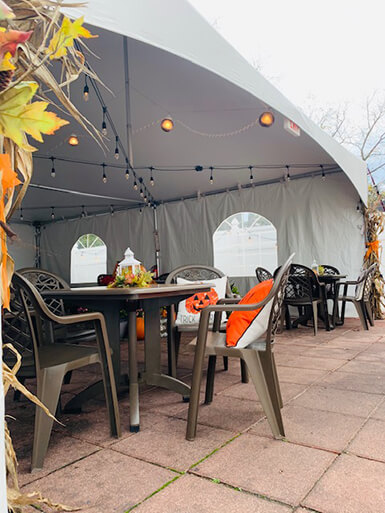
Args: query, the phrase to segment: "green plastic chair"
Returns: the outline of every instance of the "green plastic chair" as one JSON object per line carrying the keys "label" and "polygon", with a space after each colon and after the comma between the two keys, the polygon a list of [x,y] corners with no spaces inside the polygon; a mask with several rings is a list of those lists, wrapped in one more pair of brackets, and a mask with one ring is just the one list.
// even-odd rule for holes
{"label": "green plastic chair", "polygon": [[[14,324],[22,335],[19,339],[19,345],[23,337],[26,346],[33,349],[34,362],[37,381],[37,396],[44,405],[54,414],[58,406],[63,379],[67,372],[92,364],[99,363],[101,367],[110,425],[111,435],[117,437],[121,435],[118,401],[111,358],[111,352],[104,318],[102,314],[97,312],[75,315],[60,316],[51,312],[36,289],[29,281],[15,272],[12,281],[14,291],[13,306],[19,311],[11,313],[18,319]],[[69,326],[80,322],[87,322],[92,323],[95,330],[97,347],[52,342],[50,324],[57,325]],[[46,415],[42,409],[37,406],[36,410],[31,470],[42,469],[52,429],[53,419]]]}

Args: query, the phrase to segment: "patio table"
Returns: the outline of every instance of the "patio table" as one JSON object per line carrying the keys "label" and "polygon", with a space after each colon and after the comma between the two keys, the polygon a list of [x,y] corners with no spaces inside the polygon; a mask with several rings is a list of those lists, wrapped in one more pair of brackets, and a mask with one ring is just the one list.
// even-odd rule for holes
{"label": "patio table", "polygon": [[[179,393],[186,398],[190,395],[190,387],[178,379],[162,374],[161,365],[160,308],[174,304],[198,292],[206,292],[210,290],[210,284],[155,284],[145,288],[132,287],[128,288],[86,287],[46,291],[42,292],[42,297],[53,298],[59,298],[72,303],[76,302],[95,311],[104,313],[110,345],[113,352],[112,357],[116,384],[120,383],[120,351],[119,310],[124,308],[128,311],[129,330],[128,334],[129,358],[130,429],[133,433],[139,431],[139,399],[138,376],[136,349],[137,344],[136,325],[136,313],[137,309],[143,309],[145,316],[145,369],[142,377],[144,383],[165,388]],[[67,405],[70,410],[79,408],[84,401],[101,391],[100,383],[92,385],[72,399]]]}

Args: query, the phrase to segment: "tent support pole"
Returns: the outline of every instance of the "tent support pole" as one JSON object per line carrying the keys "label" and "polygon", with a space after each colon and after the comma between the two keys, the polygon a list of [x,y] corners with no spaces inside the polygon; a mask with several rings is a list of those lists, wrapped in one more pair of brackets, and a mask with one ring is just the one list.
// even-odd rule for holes
{"label": "tent support pole", "polygon": [[128,158],[130,167],[133,168],[133,159],[132,136],[131,111],[130,92],[130,79],[129,75],[128,52],[128,40],[127,36],[123,36],[124,67],[125,81],[125,99],[126,121],[126,126],[127,146]]}
{"label": "tent support pole", "polygon": [[35,267],[40,269],[41,265],[41,227],[40,223],[35,223],[34,226],[35,232],[34,236],[35,240]]}
{"label": "tent support pole", "polygon": [[153,209],[154,230],[154,234],[155,256],[155,263],[157,268],[158,274],[159,277],[160,273],[160,244],[158,226],[157,210],[155,206]]}

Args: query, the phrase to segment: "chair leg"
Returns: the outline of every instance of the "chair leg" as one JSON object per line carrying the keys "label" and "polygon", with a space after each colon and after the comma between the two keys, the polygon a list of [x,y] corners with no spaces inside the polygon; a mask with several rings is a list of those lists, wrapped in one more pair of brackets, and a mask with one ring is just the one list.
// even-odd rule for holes
{"label": "chair leg", "polygon": [[365,308],[367,316],[368,319],[371,326],[373,327],[374,325],[374,320],[371,306],[369,301],[365,301],[364,304],[365,304]]}
{"label": "chair leg", "polygon": [[286,329],[289,330],[292,328],[291,320],[290,315],[289,306],[285,305],[285,313]]}
{"label": "chair leg", "polygon": [[206,385],[205,400],[205,404],[209,404],[211,403],[213,399],[214,383],[215,378],[216,356],[214,355],[209,355]]}
{"label": "chair leg", "polygon": [[366,319],[365,310],[364,311],[365,306],[364,306],[363,302],[359,301],[353,301],[353,303],[355,307],[361,322],[361,324],[364,330],[369,330],[368,324]]}
{"label": "chair leg", "polygon": [[344,323],[345,313],[346,305],[346,301],[343,300],[342,302],[341,309],[341,313],[340,322],[342,326]]}
{"label": "chair leg", "polygon": [[104,341],[107,334],[103,334],[101,326],[99,322],[95,322],[95,330],[99,353],[103,382],[105,396],[110,425],[111,436],[121,437],[121,432],[120,419],[116,386],[111,357],[111,354],[107,354]]}
{"label": "chair leg", "polygon": [[318,331],[318,306],[317,302],[313,302],[312,305],[312,312],[314,331],[314,336],[316,336]]}
{"label": "chair leg", "polygon": [[272,365],[275,383],[280,409],[281,408],[283,407],[283,400],[282,398],[280,386],[277,373],[275,357],[274,353],[271,354],[272,360]]}
{"label": "chair leg", "polygon": [[240,359],[241,375],[241,382],[244,383],[248,383],[249,381],[249,377],[247,367],[243,359]]}
{"label": "chair leg", "polygon": [[263,369],[260,358],[259,353],[250,350],[242,354],[247,365],[257,393],[270,426],[273,433],[274,437],[279,438],[285,436],[281,414],[280,408],[275,409],[272,401],[270,392],[265,378]]}
{"label": "chair leg", "polygon": [[[64,367],[55,367],[41,370],[38,379],[37,396],[53,415],[55,414],[59,400],[63,380],[65,372]],[[53,418],[49,417],[40,407],[36,406],[35,420],[34,437],[31,470],[42,469],[51,434],[53,422]]]}
{"label": "chair leg", "polygon": [[172,377],[176,378],[176,345],[175,341],[177,329],[173,327],[170,327],[167,335],[168,363],[168,375]]}
{"label": "chair leg", "polygon": [[223,357],[223,362],[224,370],[227,371],[228,371],[228,357],[226,356]]}

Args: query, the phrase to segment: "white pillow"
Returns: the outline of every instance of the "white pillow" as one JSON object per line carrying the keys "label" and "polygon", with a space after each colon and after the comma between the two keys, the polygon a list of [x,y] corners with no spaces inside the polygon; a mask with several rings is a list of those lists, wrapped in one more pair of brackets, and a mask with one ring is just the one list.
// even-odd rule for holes
{"label": "white pillow", "polygon": [[[177,278],[177,284],[185,284],[189,283],[204,284],[211,284],[212,288],[208,293],[200,292],[191,296],[191,297],[179,303],[177,318],[175,322],[176,325],[198,325],[200,318],[200,309],[209,304],[215,304],[220,299],[225,297],[228,278],[225,276],[221,278],[209,280],[192,281],[181,278]],[[210,317],[210,322],[213,322],[214,313],[212,313]]]}

